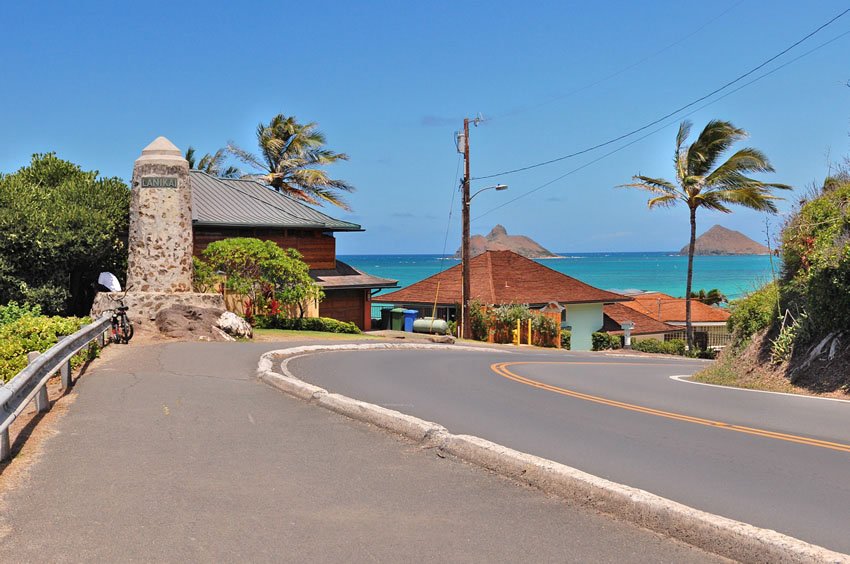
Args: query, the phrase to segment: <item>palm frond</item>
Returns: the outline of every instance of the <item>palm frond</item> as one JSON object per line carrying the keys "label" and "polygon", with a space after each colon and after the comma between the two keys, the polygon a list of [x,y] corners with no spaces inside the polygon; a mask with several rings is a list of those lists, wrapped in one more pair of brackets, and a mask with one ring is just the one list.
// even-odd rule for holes
{"label": "palm frond", "polygon": [[189,146],[186,151],[184,158],[188,161],[190,169],[193,169],[195,164],[195,149],[191,146]]}
{"label": "palm frond", "polygon": [[774,201],[782,199],[771,194],[768,187],[763,184],[758,182],[732,189],[718,190],[711,193],[713,198],[721,202],[738,205],[759,211],[764,211],[770,213],[777,213],[777,208]]}
{"label": "palm frond", "polygon": [[680,200],[679,196],[673,195],[665,195],[653,198],[647,201],[647,205],[650,210],[657,207],[672,207],[676,205]]}
{"label": "palm frond", "polygon": [[709,172],[714,166],[721,154],[738,141],[747,135],[745,130],[737,128],[729,122],[720,120],[711,120],[705,127],[697,139],[687,150],[687,163],[688,175],[697,176],[707,176]]}
{"label": "palm frond", "polygon": [[719,166],[706,177],[706,184],[714,184],[723,182],[723,177],[730,173],[739,173],[758,172],[762,173],[775,171],[767,158],[762,152],[757,149],[751,148],[745,148],[738,151],[728,158],[724,163]]}
{"label": "palm frond", "polygon": [[692,123],[688,120],[683,120],[680,124],[676,140],[676,146],[674,159],[677,175],[676,173],[677,179],[683,179],[687,174],[687,161],[685,144],[692,128]]}
{"label": "palm frond", "polygon": [[632,178],[637,182],[616,186],[619,188],[635,188],[640,189],[654,193],[664,195],[668,194],[679,193],[679,191],[675,185],[664,179],[637,175]]}
{"label": "palm frond", "polygon": [[708,209],[725,213],[731,213],[732,210],[725,206],[723,202],[716,196],[717,192],[707,192],[695,195],[693,199],[693,205],[697,207],[702,207]]}
{"label": "palm frond", "polygon": [[227,146],[227,151],[241,161],[251,166],[259,171],[268,170],[257,156],[239,147],[232,142],[229,142]]}

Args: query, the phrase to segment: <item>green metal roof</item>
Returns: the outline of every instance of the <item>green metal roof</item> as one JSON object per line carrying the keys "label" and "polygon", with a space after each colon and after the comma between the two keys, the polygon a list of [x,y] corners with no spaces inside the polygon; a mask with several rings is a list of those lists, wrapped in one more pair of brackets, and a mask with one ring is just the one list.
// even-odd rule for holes
{"label": "green metal roof", "polygon": [[291,197],[276,191],[253,179],[228,179],[213,176],[201,171],[193,170],[189,172],[192,195],[192,220],[195,225],[250,227],[303,228],[323,229],[329,231],[363,231],[360,225],[336,219],[320,212]]}

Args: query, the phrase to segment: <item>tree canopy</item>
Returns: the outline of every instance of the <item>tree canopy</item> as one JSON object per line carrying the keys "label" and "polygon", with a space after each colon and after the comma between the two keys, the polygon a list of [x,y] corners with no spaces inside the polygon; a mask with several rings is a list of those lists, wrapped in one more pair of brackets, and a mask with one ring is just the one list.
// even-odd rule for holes
{"label": "tree canopy", "polygon": [[298,307],[302,316],[307,302],[322,299],[324,295],[321,289],[309,275],[309,267],[302,259],[302,255],[295,249],[282,249],[272,241],[263,241],[253,238],[231,238],[213,242],[203,252],[204,263],[199,264],[202,268],[196,268],[197,273],[208,271],[220,271],[225,275],[227,288],[233,292],[249,297],[252,305],[258,312],[267,308],[272,300],[276,301],[279,307]]}
{"label": "tree canopy", "polygon": [[325,147],[326,139],[314,122],[300,124],[294,116],[279,114],[272,118],[268,124],[260,123],[257,128],[257,140],[260,153],[254,154],[230,143],[227,148],[239,159],[258,171],[260,179],[276,189],[300,200],[313,204],[329,203],[350,210],[341,194],[354,191],[354,187],[342,180],[332,179],[322,167],[349,158],[345,153],[337,153]]}
{"label": "tree canopy", "polygon": [[691,226],[686,287],[686,334],[689,347],[693,348],[693,334],[691,320],[691,305],[694,251],[696,236],[696,214],[700,208],[730,213],[732,204],[775,214],[777,210],[774,201],[780,199],[772,193],[773,189],[791,189],[788,185],[760,181],[746,175],[753,173],[765,173],[774,171],[767,157],[758,149],[747,147],[738,150],[720,164],[720,159],[733,145],[747,136],[747,132],[727,121],[713,120],[708,123],[693,143],[686,145],[693,124],[686,119],[680,125],[676,140],[674,159],[676,183],[664,179],[640,175],[633,176],[633,183],[622,186],[648,191],[652,196],[648,201],[649,208],[674,206],[682,202],[688,207]]}
{"label": "tree canopy", "polygon": [[238,178],[241,174],[238,168],[226,164],[227,153],[225,149],[219,149],[214,154],[206,153],[198,160],[196,157],[196,151],[193,146],[189,146],[184,156],[189,164],[190,169],[199,170],[211,175],[226,178]]}
{"label": "tree canopy", "polygon": [[126,184],[118,178],[100,178],[97,171],[84,171],[77,165],[59,158],[53,153],[34,155],[30,164],[11,174],[0,174],[0,305],[13,300],[39,305],[48,314],[87,314],[93,295],[93,285],[100,271],[112,271],[120,277],[126,272],[127,250],[125,237],[128,229],[130,192]]}

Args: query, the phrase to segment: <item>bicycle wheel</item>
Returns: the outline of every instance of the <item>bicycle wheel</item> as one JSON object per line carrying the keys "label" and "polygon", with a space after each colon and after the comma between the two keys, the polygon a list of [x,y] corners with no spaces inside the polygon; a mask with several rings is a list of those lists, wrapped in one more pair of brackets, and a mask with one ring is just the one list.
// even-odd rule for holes
{"label": "bicycle wheel", "polygon": [[123,343],[127,344],[134,335],[134,328],[128,317],[125,314],[121,319],[121,329],[122,339]]}

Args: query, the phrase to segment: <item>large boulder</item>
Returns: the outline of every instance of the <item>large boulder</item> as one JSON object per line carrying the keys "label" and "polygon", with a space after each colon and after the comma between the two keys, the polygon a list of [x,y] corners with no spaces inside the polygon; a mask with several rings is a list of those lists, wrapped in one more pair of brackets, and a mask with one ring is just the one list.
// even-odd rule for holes
{"label": "large boulder", "polygon": [[243,318],[229,311],[225,311],[218,319],[216,323],[216,327],[222,330],[230,336],[238,338],[252,338],[253,334],[251,325]]}
{"label": "large boulder", "polygon": [[176,304],[160,310],[155,316],[155,324],[162,335],[169,337],[184,340],[231,341],[235,339],[220,329],[217,324],[224,311],[217,308],[206,308],[188,305]]}

